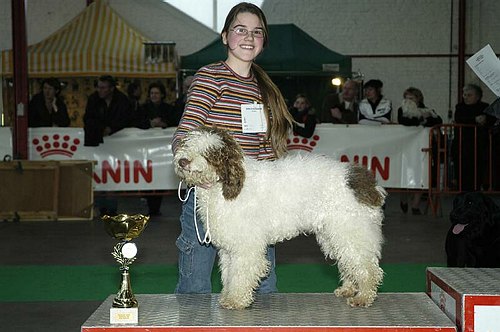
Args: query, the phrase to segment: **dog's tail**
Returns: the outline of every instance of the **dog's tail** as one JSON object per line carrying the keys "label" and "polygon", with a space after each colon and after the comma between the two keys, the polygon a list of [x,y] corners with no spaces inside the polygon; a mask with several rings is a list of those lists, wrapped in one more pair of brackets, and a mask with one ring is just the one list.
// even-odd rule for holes
{"label": "dog's tail", "polygon": [[364,167],[354,164],[349,166],[347,174],[347,184],[352,189],[357,200],[361,203],[371,207],[378,208],[383,207],[387,193],[384,188],[378,185],[374,176],[371,172]]}

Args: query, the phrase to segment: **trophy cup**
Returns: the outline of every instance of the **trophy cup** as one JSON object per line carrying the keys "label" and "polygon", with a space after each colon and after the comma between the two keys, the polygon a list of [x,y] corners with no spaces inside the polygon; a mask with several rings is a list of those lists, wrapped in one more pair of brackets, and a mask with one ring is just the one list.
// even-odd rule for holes
{"label": "trophy cup", "polygon": [[149,220],[149,216],[145,216],[140,214],[130,216],[126,214],[121,214],[113,217],[106,215],[101,218],[104,223],[106,232],[114,238],[121,241],[115,245],[113,250],[112,255],[120,265],[121,277],[121,285],[110,310],[110,324],[119,324],[138,323],[138,303],[132,291],[129,272],[129,265],[135,261],[137,252],[137,246],[131,240],[137,237],[141,234]]}

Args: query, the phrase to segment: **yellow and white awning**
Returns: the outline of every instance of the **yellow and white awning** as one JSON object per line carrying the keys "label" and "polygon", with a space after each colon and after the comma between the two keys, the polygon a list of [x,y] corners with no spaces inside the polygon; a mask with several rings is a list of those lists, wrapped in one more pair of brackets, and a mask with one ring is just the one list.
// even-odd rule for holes
{"label": "yellow and white awning", "polygon": [[[133,29],[115,12],[102,0],[96,0],[65,26],[44,40],[28,47],[28,69],[29,77],[71,77],[94,76],[109,74],[114,76],[129,77],[176,77],[176,65],[175,56],[172,62],[146,63],[144,48],[144,43],[151,42]],[[12,50],[2,51],[2,76],[12,76],[13,68]]]}

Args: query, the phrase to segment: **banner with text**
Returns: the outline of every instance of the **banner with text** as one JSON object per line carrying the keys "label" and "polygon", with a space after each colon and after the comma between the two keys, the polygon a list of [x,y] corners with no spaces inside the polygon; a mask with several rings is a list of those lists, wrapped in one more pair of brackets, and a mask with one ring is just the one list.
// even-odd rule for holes
{"label": "banner with text", "polygon": [[[96,160],[94,171],[95,190],[102,191],[167,190],[177,189],[179,181],[173,170],[172,161],[171,140],[175,128],[142,130],[133,128],[128,128],[104,138],[104,143],[96,147],[83,147],[84,133],[82,128],[52,128],[30,128],[28,146],[29,160]],[[288,147],[291,153],[315,153],[328,155],[342,162],[352,162],[361,164],[373,171],[380,185],[387,188],[428,189],[428,154],[425,150],[429,144],[429,129],[418,127],[407,127],[399,125],[370,126],[364,125],[341,125],[319,124],[314,135],[309,139],[297,136],[290,136]],[[0,127],[0,158],[12,154],[12,133],[9,127]]]}

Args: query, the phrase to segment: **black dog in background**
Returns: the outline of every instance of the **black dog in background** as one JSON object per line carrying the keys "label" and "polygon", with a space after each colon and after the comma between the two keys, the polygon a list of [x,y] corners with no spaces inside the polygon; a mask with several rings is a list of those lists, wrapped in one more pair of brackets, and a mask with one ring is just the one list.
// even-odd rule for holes
{"label": "black dog in background", "polygon": [[447,234],[445,247],[447,256],[447,263],[448,267],[483,267],[487,268],[500,267],[500,209],[490,197],[486,196],[479,192],[469,192],[456,196],[453,202],[453,208],[450,214],[451,227]]}

